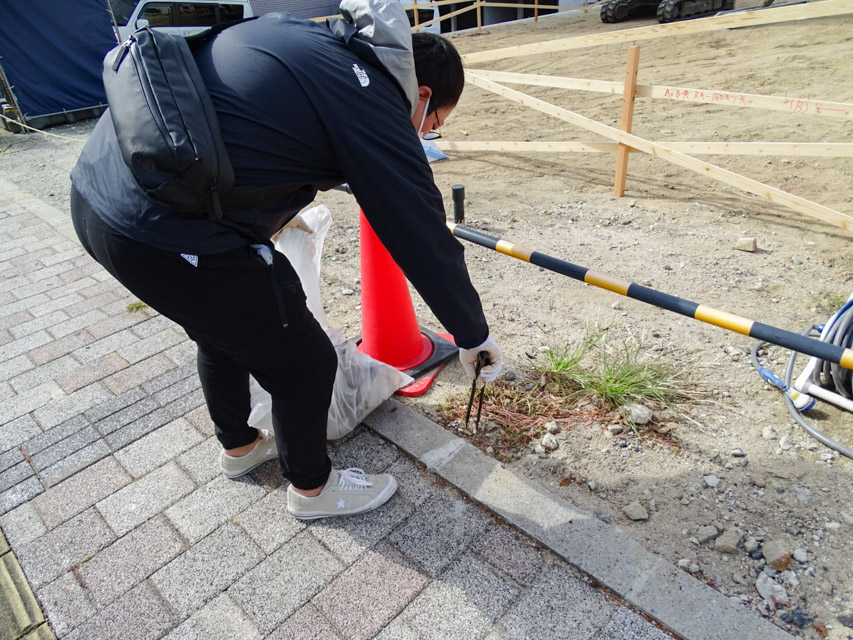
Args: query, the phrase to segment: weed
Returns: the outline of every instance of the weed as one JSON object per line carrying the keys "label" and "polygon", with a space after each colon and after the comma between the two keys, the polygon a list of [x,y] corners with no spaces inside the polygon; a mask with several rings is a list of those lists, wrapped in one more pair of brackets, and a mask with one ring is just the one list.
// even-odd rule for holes
{"label": "weed", "polygon": [[848,298],[844,295],[831,292],[827,290],[823,290],[813,295],[813,305],[820,311],[834,313],[840,309],[846,302]]}
{"label": "weed", "polygon": [[141,301],[137,301],[127,305],[126,308],[127,311],[132,313],[140,311],[146,308],[149,308],[147,304]]}

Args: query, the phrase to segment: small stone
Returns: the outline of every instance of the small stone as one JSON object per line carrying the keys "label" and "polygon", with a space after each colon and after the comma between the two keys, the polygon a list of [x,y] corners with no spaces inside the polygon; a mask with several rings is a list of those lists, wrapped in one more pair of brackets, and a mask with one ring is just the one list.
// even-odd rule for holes
{"label": "small stone", "polygon": [[697,573],[699,570],[699,565],[695,563],[693,563],[688,567],[688,571],[691,573]]}
{"label": "small stone", "polygon": [[801,485],[795,485],[790,488],[791,494],[795,497],[797,501],[803,504],[807,504],[811,501],[812,497],[811,491],[808,487]]}
{"label": "small stone", "polygon": [[597,488],[597,483],[593,481],[590,481],[587,483],[589,488],[591,491],[595,491]]}
{"label": "small stone", "polygon": [[552,395],[559,395],[561,390],[560,383],[554,381],[546,384],[545,389],[546,392]]}
{"label": "small stone", "polygon": [[494,454],[494,449],[492,446],[488,446],[486,449],[486,453],[490,455]]}
{"label": "small stone", "polygon": [[772,578],[762,572],[759,576],[755,584],[756,589],[763,599],[769,601],[773,602],[777,605],[786,605],[789,601],[789,596],[783,587],[775,582]]}
{"label": "small stone", "polygon": [[341,294],[349,296],[350,295],[354,295],[355,291],[351,288],[345,288],[341,290]]}
{"label": "small stone", "polygon": [[779,444],[780,448],[785,451],[789,450],[794,446],[789,436],[785,435],[780,439]]}
{"label": "small stone", "polygon": [[735,448],[730,452],[730,456],[736,458],[742,458],[746,456],[746,453],[740,448]]}
{"label": "small stone", "polygon": [[610,305],[612,309],[616,310],[620,310],[623,308],[621,304],[617,301],[615,301]]}
{"label": "small stone", "polygon": [[755,486],[759,488],[763,488],[766,487],[767,481],[765,475],[758,473],[750,475],[750,479]]}
{"label": "small stone", "polygon": [[837,522],[830,522],[826,523],[825,528],[830,531],[836,531],[841,528],[841,524]]}
{"label": "small stone", "polygon": [[795,588],[799,586],[799,581],[793,571],[787,570],[780,573],[779,577],[787,586],[791,588]]}
{"label": "small stone", "polygon": [[732,554],[736,552],[739,543],[742,537],[741,532],[734,528],[730,528],[725,530],[715,542],[715,549],[722,553]]}
{"label": "small stone", "polygon": [[636,501],[623,508],[623,513],[632,520],[637,521],[641,521],[648,520],[649,516],[647,510],[638,502]]}
{"label": "small stone", "polygon": [[853,629],[853,613],[848,613],[850,614],[845,614],[837,616],[836,620],[837,619],[839,623],[849,628]]}
{"label": "small stone", "polygon": [[841,519],[846,523],[850,525],[853,525],[853,515],[850,514],[846,512],[841,512]]}
{"label": "small stone", "polygon": [[759,546],[759,541],[754,537],[751,536],[746,538],[744,542],[744,549],[749,553],[753,552],[757,550]]}
{"label": "small stone", "polygon": [[607,429],[610,434],[615,436],[621,434],[624,430],[624,426],[617,424],[608,425]]}
{"label": "small stone", "polygon": [[737,240],[735,244],[735,249],[738,250],[748,252],[755,252],[757,249],[757,242],[756,238],[752,237],[742,237]]}
{"label": "small stone", "polygon": [[806,563],[808,560],[808,555],[807,551],[801,548],[795,548],[792,554],[793,559],[801,563]]}
{"label": "small stone", "polygon": [[784,571],[789,567],[792,555],[789,545],[782,541],[774,540],[776,541],[766,541],[762,547],[762,553],[764,558],[769,566],[778,571]]}
{"label": "small stone", "polygon": [[506,381],[514,381],[517,379],[517,375],[515,372],[511,371],[507,371],[503,374],[502,378]]}
{"label": "small stone", "polygon": [[559,448],[559,444],[556,437],[553,433],[546,433],[543,437],[541,443],[544,448],[549,451],[553,451]]}
{"label": "small stone", "polygon": [[704,544],[709,542],[717,538],[719,534],[717,528],[712,525],[704,525],[698,529],[696,536],[700,544]]}
{"label": "small stone", "polygon": [[556,421],[552,421],[545,424],[544,427],[547,432],[551,434],[555,434],[560,432],[561,428]]}
{"label": "small stone", "polygon": [[690,565],[690,561],[687,559],[680,559],[677,564],[679,568],[686,568]]}
{"label": "small stone", "polygon": [[643,405],[634,403],[622,407],[621,412],[624,417],[632,423],[636,425],[644,425],[650,422],[653,418],[653,414],[651,410]]}
{"label": "small stone", "polygon": [[720,479],[716,476],[711,474],[703,476],[705,483],[708,487],[715,488],[719,485]]}
{"label": "small stone", "polygon": [[767,426],[762,429],[762,437],[767,440],[772,440],[776,438],[776,432],[773,426]]}
{"label": "small stone", "polygon": [[541,455],[545,455],[547,453],[545,448],[540,444],[536,444],[538,445],[535,445],[534,450],[535,454]]}
{"label": "small stone", "polygon": [[834,459],[834,458],[833,454],[826,452],[820,454],[820,459],[823,461],[830,461]]}

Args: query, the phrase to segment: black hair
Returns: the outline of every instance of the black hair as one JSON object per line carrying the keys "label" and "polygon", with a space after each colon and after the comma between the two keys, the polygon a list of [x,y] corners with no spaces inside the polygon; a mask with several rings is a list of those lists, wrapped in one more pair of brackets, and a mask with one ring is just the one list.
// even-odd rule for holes
{"label": "black hair", "polygon": [[430,113],[439,108],[455,107],[461,96],[464,86],[464,72],[461,58],[455,47],[446,38],[432,33],[412,33],[413,53],[418,86],[428,86],[432,91],[430,102]]}

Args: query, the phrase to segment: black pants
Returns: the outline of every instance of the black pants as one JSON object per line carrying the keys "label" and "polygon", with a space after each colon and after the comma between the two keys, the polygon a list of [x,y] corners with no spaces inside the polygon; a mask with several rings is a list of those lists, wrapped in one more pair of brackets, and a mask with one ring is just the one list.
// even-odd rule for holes
{"label": "black pants", "polygon": [[71,212],[75,230],[87,252],[139,299],[183,327],[198,347],[198,369],[204,395],[219,440],[226,450],[252,443],[258,433],[246,423],[250,410],[249,373],[271,394],[273,424],[283,473],[299,489],[314,489],[325,482],[332,467],[326,449],[326,424],[337,365],[336,353],[326,335],[307,308],[298,276],[284,256],[272,250],[273,266],[269,266],[253,247],[248,246],[212,256],[198,256],[196,265],[179,254],[163,251],[128,239],[102,221],[75,189],[71,193]]}

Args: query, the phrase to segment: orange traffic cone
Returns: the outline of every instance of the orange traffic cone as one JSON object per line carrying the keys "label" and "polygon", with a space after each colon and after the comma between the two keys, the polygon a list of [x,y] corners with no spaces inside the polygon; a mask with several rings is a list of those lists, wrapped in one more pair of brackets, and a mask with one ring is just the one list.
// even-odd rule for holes
{"label": "orange traffic cone", "polygon": [[402,272],[381,243],[362,212],[360,218],[361,281],[362,294],[362,333],[359,350],[406,373],[416,379],[414,383],[397,391],[400,395],[415,396],[425,393],[445,362],[458,353],[458,349],[451,341],[450,336],[440,335],[418,326],[406,279]]}

